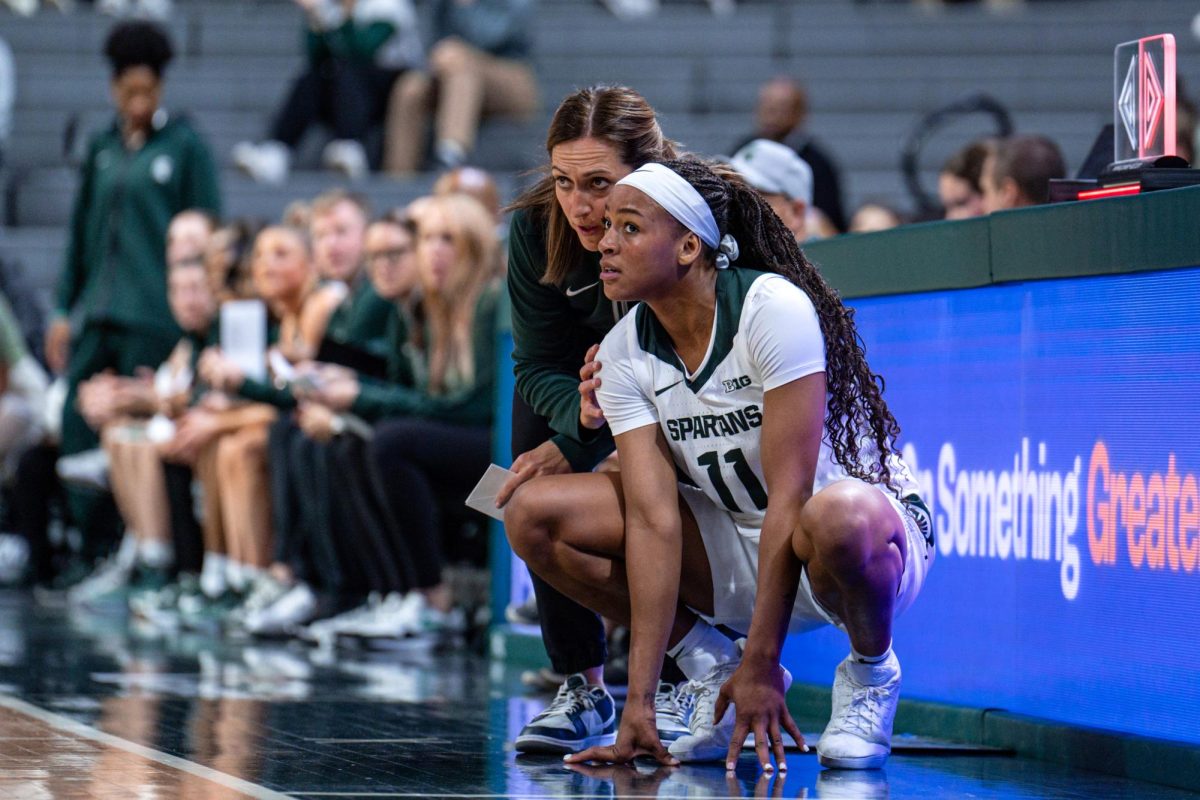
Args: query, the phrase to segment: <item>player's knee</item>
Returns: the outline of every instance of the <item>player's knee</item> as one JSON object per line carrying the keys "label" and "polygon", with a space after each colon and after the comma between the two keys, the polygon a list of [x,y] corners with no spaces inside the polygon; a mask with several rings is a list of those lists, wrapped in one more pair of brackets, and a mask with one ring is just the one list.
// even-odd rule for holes
{"label": "player's knee", "polygon": [[859,570],[865,567],[871,556],[874,533],[874,514],[856,487],[832,487],[815,495],[806,505],[801,516],[801,525],[807,537],[814,557],[827,569],[836,573]]}
{"label": "player's knee", "polygon": [[540,489],[536,482],[527,482],[519,487],[504,508],[504,526],[510,545],[515,553],[531,567],[537,565],[548,550],[549,532],[544,494]]}

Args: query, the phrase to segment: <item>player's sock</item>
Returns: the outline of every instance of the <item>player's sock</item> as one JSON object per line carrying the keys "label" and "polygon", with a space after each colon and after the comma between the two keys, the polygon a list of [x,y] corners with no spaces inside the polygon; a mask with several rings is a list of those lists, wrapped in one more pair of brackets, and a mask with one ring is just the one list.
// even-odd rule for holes
{"label": "player's sock", "polygon": [[864,685],[873,685],[879,681],[879,671],[873,668],[888,660],[892,653],[892,645],[890,641],[888,646],[883,653],[873,656],[867,656],[860,653],[852,646],[851,651],[851,662],[848,667],[856,681]]}
{"label": "player's sock", "polygon": [[703,619],[697,619],[694,625],[676,645],[668,650],[667,654],[674,658],[681,671],[690,679],[701,679],[717,664],[738,659],[739,653],[735,643]]}

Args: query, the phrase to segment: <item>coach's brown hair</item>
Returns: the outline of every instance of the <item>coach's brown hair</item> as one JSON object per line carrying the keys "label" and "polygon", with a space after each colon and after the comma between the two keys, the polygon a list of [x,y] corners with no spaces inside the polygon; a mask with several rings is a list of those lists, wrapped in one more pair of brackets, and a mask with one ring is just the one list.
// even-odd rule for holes
{"label": "coach's brown hair", "polygon": [[[633,169],[647,163],[676,157],[676,144],[663,136],[653,108],[637,91],[623,86],[599,85],[579,90],[564,99],[554,114],[547,134],[546,147],[548,156],[557,145],[590,137],[606,141],[615,148],[623,163]],[[555,184],[547,166],[543,177],[512,204],[511,209],[526,209],[536,224],[543,225],[546,231],[546,270],[541,280],[543,284],[559,285],[570,269],[582,259],[585,251],[558,203],[555,194]]]}

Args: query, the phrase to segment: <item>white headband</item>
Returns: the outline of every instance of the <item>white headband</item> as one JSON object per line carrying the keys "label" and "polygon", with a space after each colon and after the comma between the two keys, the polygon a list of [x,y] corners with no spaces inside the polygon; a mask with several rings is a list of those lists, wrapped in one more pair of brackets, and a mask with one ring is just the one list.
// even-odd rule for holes
{"label": "white headband", "polygon": [[694,233],[711,248],[718,249],[721,239],[715,219],[710,208],[696,189],[682,177],[669,168],[659,163],[647,163],[619,181],[617,185],[629,185],[641,191],[657,203],[686,228]]}

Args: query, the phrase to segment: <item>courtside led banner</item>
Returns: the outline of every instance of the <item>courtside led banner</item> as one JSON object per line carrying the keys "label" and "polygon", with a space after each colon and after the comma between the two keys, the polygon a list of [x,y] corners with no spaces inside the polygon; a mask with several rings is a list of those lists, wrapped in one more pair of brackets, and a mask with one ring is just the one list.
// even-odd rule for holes
{"label": "courtside led banner", "polygon": [[[902,428],[905,455],[921,480],[937,526],[938,557],[921,596],[895,627],[906,696],[1018,712],[1077,724],[1200,743],[1200,374],[1200,269],[1039,282],[853,301],[870,363],[886,380],[885,396]],[[799,680],[827,684],[847,648],[844,634],[827,630],[790,639],[784,660]]]}

